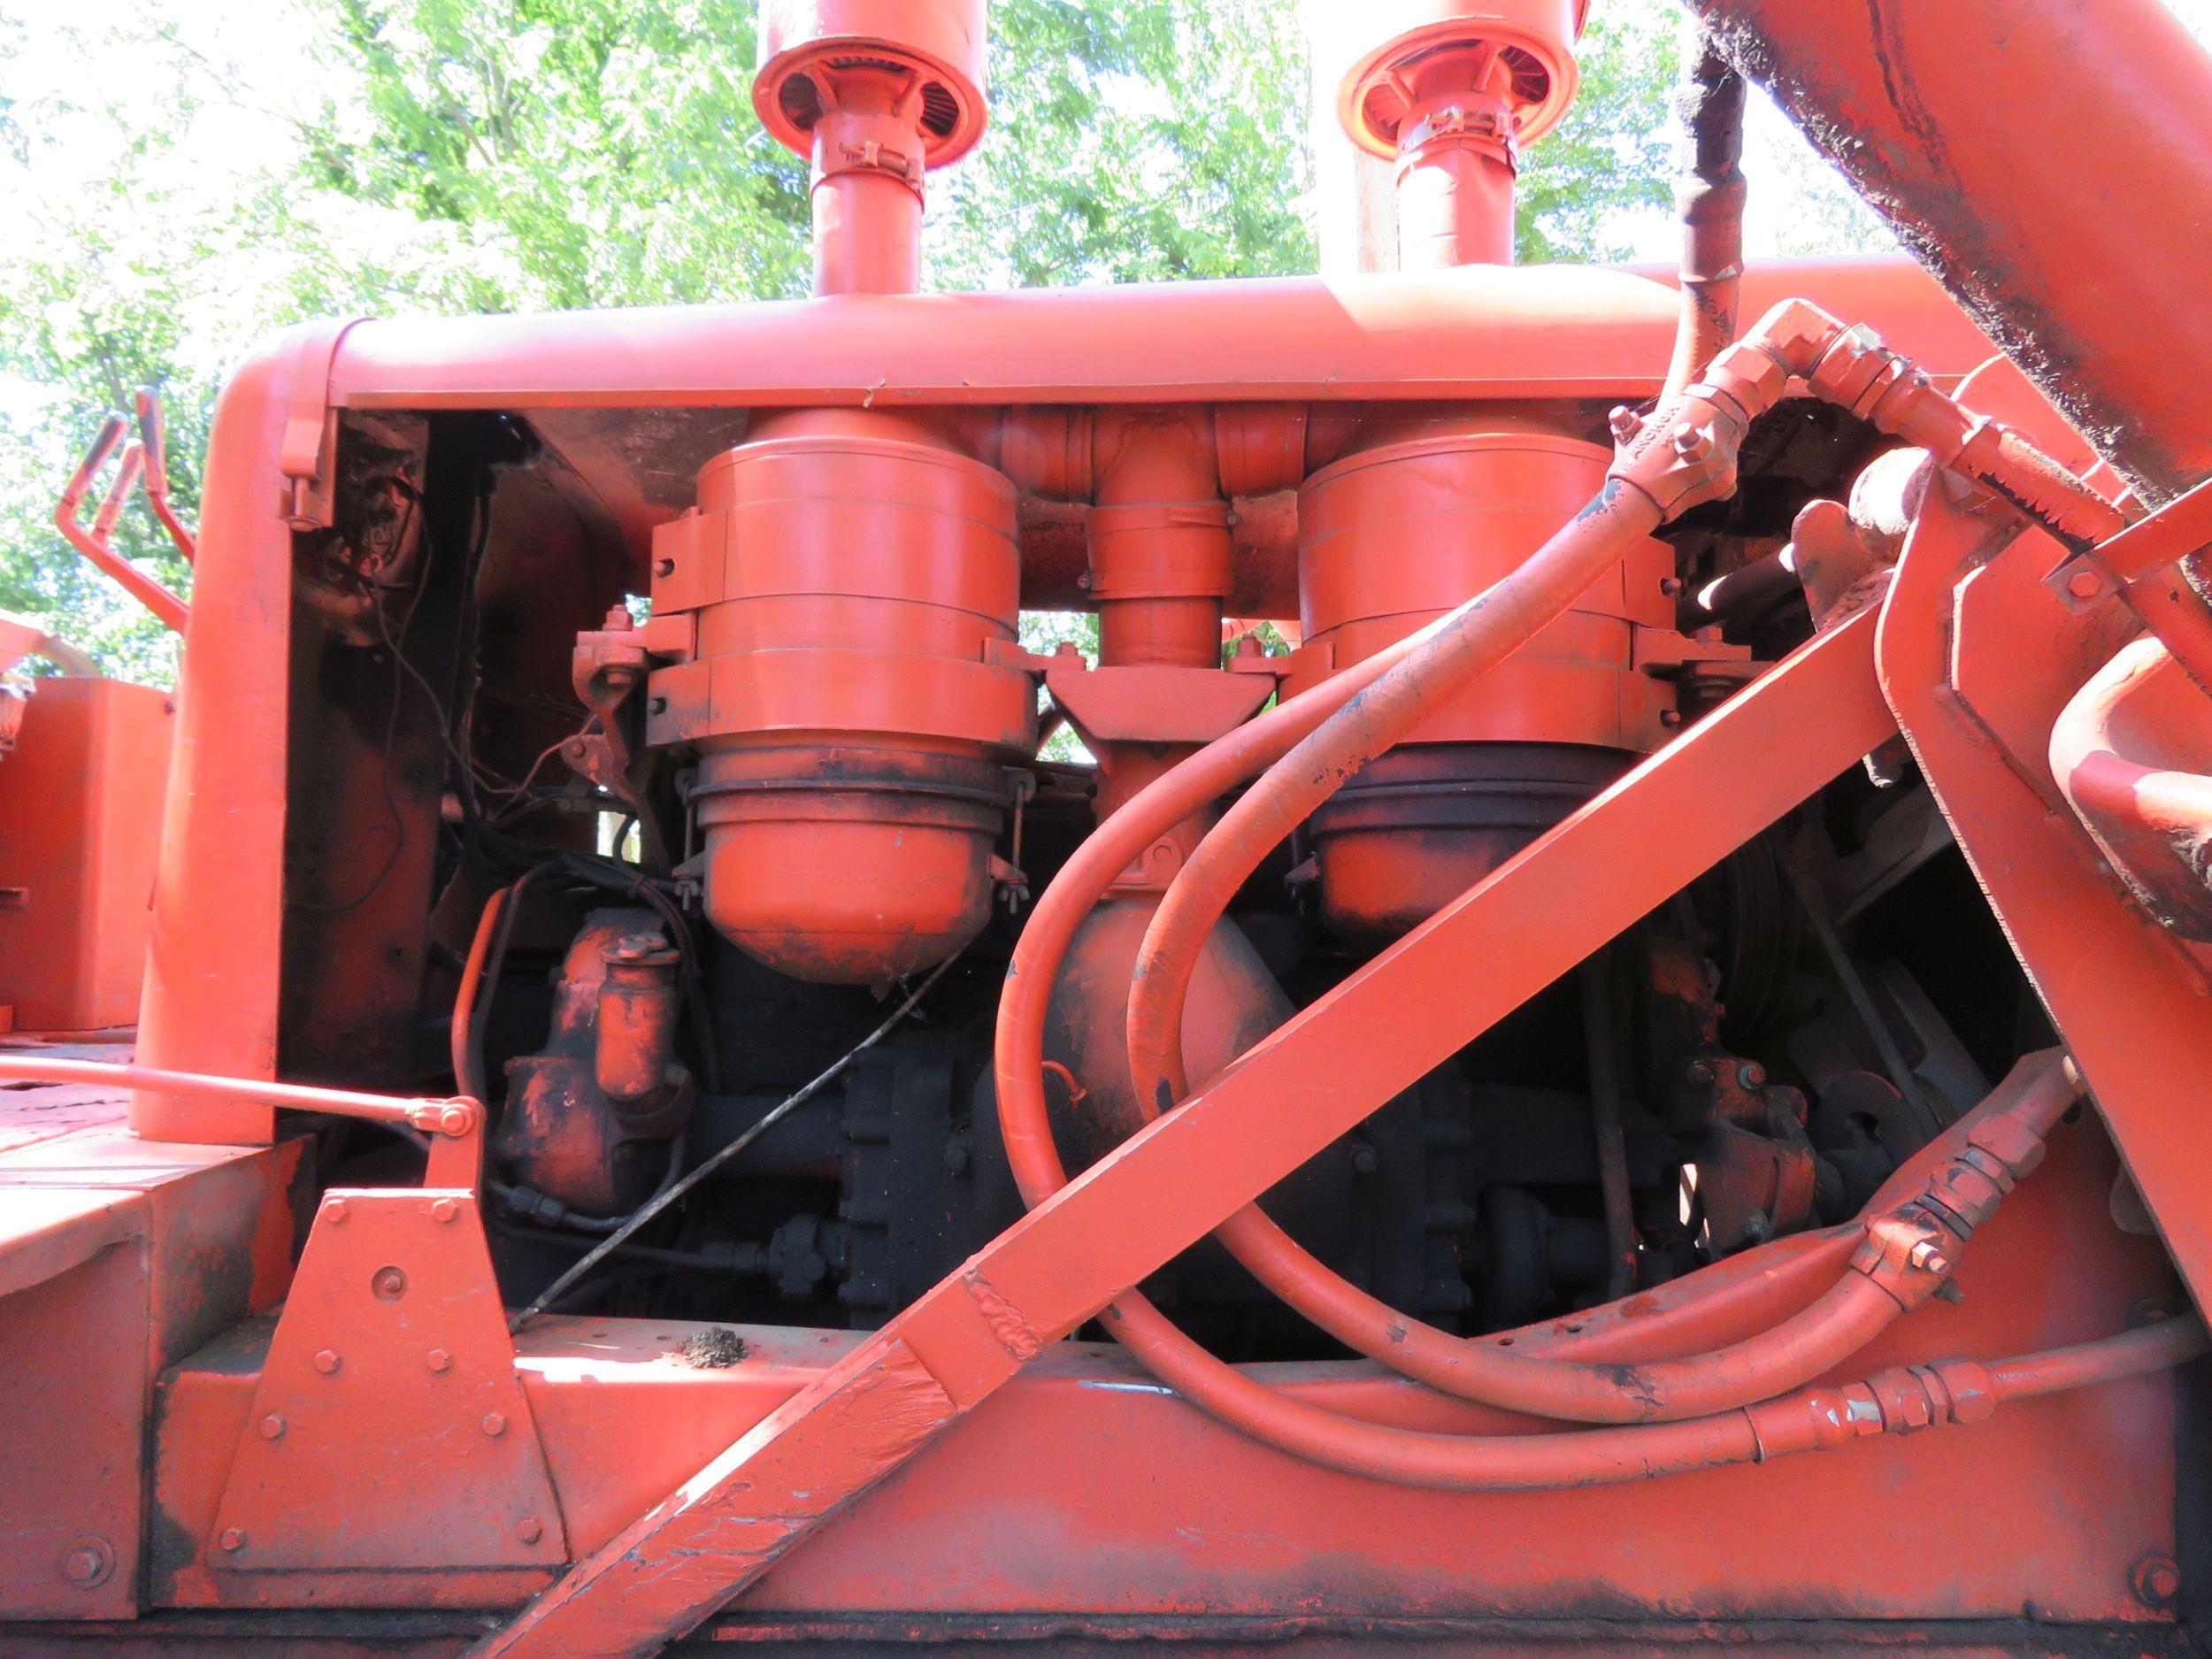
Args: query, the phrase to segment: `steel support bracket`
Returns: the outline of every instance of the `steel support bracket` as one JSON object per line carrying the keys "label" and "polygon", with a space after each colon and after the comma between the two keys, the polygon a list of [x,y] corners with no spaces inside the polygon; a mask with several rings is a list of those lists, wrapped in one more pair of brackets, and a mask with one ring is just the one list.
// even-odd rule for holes
{"label": "steel support bracket", "polygon": [[474,1194],[459,1188],[333,1190],[323,1200],[261,1371],[205,1552],[212,1568],[236,1571],[477,1568],[558,1565],[568,1555],[562,1516],[517,1366]]}
{"label": "steel support bracket", "polygon": [[2127,527],[2093,549],[2063,558],[2045,575],[2044,583],[2070,611],[2080,611],[2117,596],[2155,634],[2201,687],[2212,692],[2212,611],[2186,573],[2212,546],[2212,482],[2206,482]]}

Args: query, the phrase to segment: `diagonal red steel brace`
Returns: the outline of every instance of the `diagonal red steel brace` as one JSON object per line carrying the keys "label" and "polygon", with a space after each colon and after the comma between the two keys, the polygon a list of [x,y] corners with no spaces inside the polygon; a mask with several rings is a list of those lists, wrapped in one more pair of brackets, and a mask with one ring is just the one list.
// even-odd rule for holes
{"label": "diagonal red steel brace", "polygon": [[1889,737],[1896,728],[1874,679],[1871,610],[1822,636],[1271,1035],[1179,1108],[1148,1126],[1016,1225],[539,1597],[511,1624],[471,1650],[481,1659],[647,1655],[687,1632],[753,1582],[823,1521],[882,1480],[1015,1374],[1023,1363],[1197,1240]]}

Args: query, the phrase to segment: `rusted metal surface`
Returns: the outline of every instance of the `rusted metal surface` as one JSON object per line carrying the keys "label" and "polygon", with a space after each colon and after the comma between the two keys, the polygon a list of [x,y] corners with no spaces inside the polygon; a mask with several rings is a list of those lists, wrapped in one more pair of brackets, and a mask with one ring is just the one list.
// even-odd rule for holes
{"label": "rusted metal surface", "polygon": [[[687,1658],[726,1652],[733,1643],[768,1659],[813,1653],[844,1659],[910,1647],[949,1659],[1042,1653],[1108,1654],[1135,1640],[1169,1646],[1194,1659],[1252,1659],[1270,1652],[1301,1659],[1333,1659],[1379,1647],[1417,1655],[1605,1654],[1608,1659],[1649,1659],[1688,1648],[1753,1651],[1783,1659],[1905,1648],[1939,1659],[2162,1659],[2190,1651],[2178,1628],[2012,1618],[1881,1621],[1840,1619],[1622,1620],[1595,1617],[1543,1618],[1247,1617],[1196,1616],[1134,1618],[1100,1615],[935,1617],[729,1617],[663,1651]],[[467,1614],[418,1615],[326,1611],[319,1614],[175,1616],[74,1627],[25,1626],[17,1648],[29,1659],[67,1659],[91,1646],[119,1655],[168,1655],[204,1647],[226,1653],[298,1659],[356,1659],[373,1652],[420,1659],[450,1659],[487,1622]]]}
{"label": "rusted metal surface", "polygon": [[[1214,1424],[1154,1384],[1113,1348],[1077,1342],[1043,1353],[997,1400],[780,1566],[742,1604],[750,1621],[894,1615],[1016,1617],[1048,1601],[1155,1620],[1195,1611],[1263,1620],[1294,1604],[1323,1617],[1558,1617],[1600,1605],[1619,1618],[1659,1595],[1684,1617],[1820,1617],[1823,1607],[1907,1619],[1916,1603],[1993,1617],[2031,1597],[2052,1621],[2147,1618],[2127,1580],[2138,1556],[2170,1548],[2170,1488],[2131,1473],[2171,1430],[2167,1384],[2151,1381],[2078,1400],[2056,1399],[1951,1437],[1928,1434],[1818,1459],[1693,1476],[1686,1485],[1489,1497],[1388,1488],[1296,1463]],[[850,1335],[749,1328],[747,1361],[726,1371],[693,1371],[667,1359],[691,1327],[566,1317],[534,1326],[521,1338],[519,1363],[579,1550],[595,1546],[860,1340]],[[2156,1245],[2097,1226],[2114,1165],[2100,1130],[2087,1122],[2060,1128],[2049,1159],[1979,1233],[1960,1268],[1966,1302],[1933,1304],[1901,1322],[1875,1363],[2064,1342],[2095,1333],[2102,1300],[2148,1294],[2162,1279]],[[251,1345],[227,1344],[170,1380],[160,1502],[194,1531],[220,1488],[222,1468],[195,1473],[187,1448],[246,1427],[254,1362]],[[1513,1420],[1339,1364],[1265,1367],[1266,1376],[1303,1399],[1409,1426],[1500,1432]],[[1895,1484],[1980,1479],[1991,1501],[1962,1512],[1959,1559],[1927,1550],[1911,1535],[1876,1532],[1851,1554],[1822,1549],[1836,1513],[1877,1503]],[[2035,1306],[2001,1294],[2056,1230],[2083,1240],[2069,1301]],[[160,1597],[301,1605],[317,1595],[312,1583],[259,1573],[211,1584],[195,1571]],[[1676,1330],[1665,1346],[1646,1333],[1680,1292],[1642,1296],[1598,1323],[1615,1353],[1693,1350],[1709,1339]],[[349,1594],[404,1607],[433,1592],[424,1580],[348,1574]],[[1742,1258],[1750,1282],[1781,1283],[1794,1240]],[[528,1589],[482,1578],[455,1595],[480,1605],[514,1602]],[[1772,1318],[1770,1306],[1732,1314],[1742,1330]],[[1578,1341],[1554,1326],[1524,1334],[1538,1344]],[[1565,1534],[1584,1540],[1571,1553],[1547,1541]],[[2052,1467],[2078,1471],[2054,1488]]]}
{"label": "rusted metal surface", "polygon": [[570,947],[555,994],[552,1027],[544,1048],[508,1063],[508,1101],[492,1151],[524,1187],[584,1215],[607,1217],[626,1213],[648,1195],[667,1158],[666,1141],[680,1130],[691,1107],[695,1085],[674,1049],[680,956],[664,937],[665,925],[655,910],[594,911]]}

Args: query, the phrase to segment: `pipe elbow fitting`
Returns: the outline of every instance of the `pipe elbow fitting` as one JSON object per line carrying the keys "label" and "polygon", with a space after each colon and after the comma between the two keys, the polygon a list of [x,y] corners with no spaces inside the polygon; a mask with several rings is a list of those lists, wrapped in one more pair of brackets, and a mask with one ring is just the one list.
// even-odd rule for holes
{"label": "pipe elbow fitting", "polygon": [[1847,332],[1841,321],[1817,305],[1801,299],[1785,299],[1766,312],[1741,344],[1770,357],[1787,378],[1809,380],[1832,347]]}
{"label": "pipe elbow fitting", "polygon": [[1838,321],[1808,303],[1790,301],[1771,310],[1751,335],[1719,352],[1702,380],[1688,385],[1645,419],[1626,410],[1615,411],[1616,458],[1608,477],[1640,491],[1659,509],[1663,522],[1694,506],[1733,494],[1740,445],[1752,422],[1779,403],[1791,380],[1809,374],[1828,345],[1845,332]]}
{"label": "pipe elbow fitting", "polygon": [[1893,1297],[1908,1310],[1933,1295],[1955,1270],[1958,1256],[1973,1233],[1996,1211],[2005,1196],[2041,1163],[2047,1150],[2042,1126],[2047,1118],[2029,1118],[2024,1106],[1994,1113],[1976,1126],[1952,1158],[1931,1173],[1919,1193],[1868,1220],[1866,1235],[1850,1265]]}

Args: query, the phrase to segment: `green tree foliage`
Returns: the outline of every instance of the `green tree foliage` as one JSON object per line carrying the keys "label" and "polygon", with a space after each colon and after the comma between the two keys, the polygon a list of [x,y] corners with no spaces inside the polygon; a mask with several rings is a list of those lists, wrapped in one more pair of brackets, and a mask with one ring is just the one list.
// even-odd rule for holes
{"label": "green tree foliage", "polygon": [[749,0],[330,0],[326,28],[336,61],[352,73],[337,80],[304,137],[304,178],[350,199],[449,222],[483,235],[504,253],[503,269],[471,296],[473,310],[557,309],[780,296],[805,290],[806,165],[766,134],[753,114],[749,89],[756,38]]}
{"label": "green tree foliage", "polygon": [[[230,364],[274,326],[329,313],[526,310],[783,296],[804,290],[805,167],[763,132],[751,110],[753,0],[215,0],[165,21],[158,7],[78,19],[46,0],[0,0],[0,184],[12,222],[0,246],[0,606],[42,618],[121,671],[161,679],[174,659],[164,631],[76,562],[49,522],[55,493],[104,412],[152,383],[168,400],[177,499],[189,516],[213,398]],[[1295,6],[1263,0],[1000,0],[993,6],[992,126],[974,155],[932,180],[927,281],[946,288],[1289,273],[1313,267],[1307,67]],[[1527,158],[1520,234],[1525,257],[1606,257],[1623,252],[1629,219],[1665,202],[1672,30],[1644,0],[1617,0],[1593,27],[1579,113]],[[189,576],[135,509],[120,544],[180,588]]]}
{"label": "green tree foliage", "polygon": [[933,281],[949,287],[1008,287],[1283,274],[1313,270],[1317,239],[1301,204],[1311,183],[1305,114],[1308,66],[1295,6],[1269,0],[1001,0],[993,6],[989,71],[993,122],[976,154],[933,183],[941,205],[932,217]]}
{"label": "green tree foliage", "polygon": [[1517,254],[1524,263],[1570,260],[1619,260],[1631,255],[1630,224],[1639,213],[1665,210],[1672,201],[1676,133],[1670,104],[1679,50],[1680,15],[1669,3],[1595,7],[1578,51],[1582,81],[1576,104],[1558,129],[1532,146],[1523,158],[1517,194]]}

